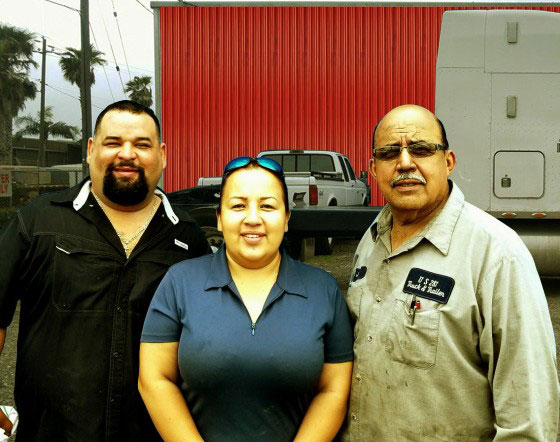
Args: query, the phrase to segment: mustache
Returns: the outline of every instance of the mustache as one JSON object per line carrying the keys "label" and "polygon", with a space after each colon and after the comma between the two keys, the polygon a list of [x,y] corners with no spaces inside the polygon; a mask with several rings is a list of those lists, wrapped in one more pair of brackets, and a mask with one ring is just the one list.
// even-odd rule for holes
{"label": "mustache", "polygon": [[413,173],[404,173],[392,179],[390,183],[391,187],[395,187],[396,184],[401,181],[406,180],[413,180],[419,182],[419,183],[424,185],[426,184],[426,180],[421,176],[417,175]]}
{"label": "mustache", "polygon": [[134,162],[130,161],[121,161],[120,163],[114,164],[109,165],[106,170],[106,173],[110,173],[119,167],[127,167],[135,169],[139,171],[144,171],[144,167],[135,164]]}

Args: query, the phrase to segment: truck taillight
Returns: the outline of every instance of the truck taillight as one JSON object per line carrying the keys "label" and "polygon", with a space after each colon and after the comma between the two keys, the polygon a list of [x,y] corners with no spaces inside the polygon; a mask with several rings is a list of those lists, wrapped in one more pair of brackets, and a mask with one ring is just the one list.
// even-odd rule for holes
{"label": "truck taillight", "polygon": [[547,214],[543,212],[535,212],[534,214],[533,212],[531,216],[535,218],[543,218],[547,216]]}
{"label": "truck taillight", "polygon": [[315,207],[318,203],[318,189],[317,185],[309,185],[309,205],[315,205]]}

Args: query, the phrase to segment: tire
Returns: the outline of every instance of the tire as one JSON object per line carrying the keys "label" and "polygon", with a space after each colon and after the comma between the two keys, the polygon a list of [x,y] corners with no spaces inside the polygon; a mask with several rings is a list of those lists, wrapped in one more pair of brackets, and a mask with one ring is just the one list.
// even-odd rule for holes
{"label": "tire", "polygon": [[223,235],[216,227],[206,226],[202,226],[201,229],[205,233],[208,243],[209,243],[213,253],[215,253],[218,249],[224,242]]}
{"label": "tire", "polygon": [[332,255],[334,248],[334,238],[330,237],[315,237],[315,255]]}
{"label": "tire", "polygon": [[[334,248],[334,237],[315,237],[315,255],[332,255]],[[333,200],[329,202],[329,207],[337,206],[337,200]]]}
{"label": "tire", "polygon": [[284,240],[284,246],[289,256],[296,260],[303,262],[307,260],[312,258],[315,254],[315,238],[303,238],[296,236],[286,236]]}

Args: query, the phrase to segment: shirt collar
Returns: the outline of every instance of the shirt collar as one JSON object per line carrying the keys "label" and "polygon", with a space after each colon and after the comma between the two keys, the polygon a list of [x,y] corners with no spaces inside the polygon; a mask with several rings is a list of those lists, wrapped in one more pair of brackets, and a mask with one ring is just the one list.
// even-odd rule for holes
{"label": "shirt collar", "polygon": [[464,206],[465,202],[464,196],[462,192],[456,184],[449,180],[451,191],[448,199],[445,205],[441,210],[427,226],[421,234],[436,247],[442,254],[447,256],[449,249],[453,233],[459,217]]}
{"label": "shirt collar", "polygon": [[[453,181],[448,180],[449,186],[451,190],[449,197],[441,211],[436,215],[417,237],[425,238],[433,244],[443,255],[447,255],[448,253],[453,232],[465,202],[463,193]],[[387,204],[375,219],[370,229],[373,241],[376,241],[384,233],[391,228],[392,218],[390,209]]]}
{"label": "shirt collar", "polygon": [[[86,180],[82,186],[78,194],[73,201],[73,207],[77,212],[83,207],[87,200],[91,191],[91,180]],[[158,188],[153,192],[161,198],[165,212],[170,221],[175,225],[179,222],[179,219],[173,210],[165,194]]]}
{"label": "shirt collar", "polygon": [[[284,292],[300,296],[306,298],[308,297],[303,283],[303,279],[298,273],[297,263],[289,256],[283,248],[281,248],[281,261],[276,283]],[[225,245],[222,245],[217,252],[213,254],[210,271],[205,286],[205,290],[213,288],[224,287],[228,285],[233,281],[227,263],[227,259],[225,249]]]}

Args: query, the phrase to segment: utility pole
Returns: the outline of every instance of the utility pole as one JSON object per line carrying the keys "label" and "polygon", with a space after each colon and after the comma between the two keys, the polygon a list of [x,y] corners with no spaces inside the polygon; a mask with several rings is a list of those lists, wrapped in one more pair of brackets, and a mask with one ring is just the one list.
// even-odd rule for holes
{"label": "utility pole", "polygon": [[90,59],[90,53],[91,49],[89,35],[89,5],[88,0],[81,0],[80,5],[81,27],[81,85],[80,83],[82,102],[81,101],[82,111],[82,176],[85,177],[88,173],[87,160],[87,150],[88,140],[92,133],[91,110],[91,90]]}
{"label": "utility pole", "polygon": [[46,166],[46,136],[45,113],[45,88],[46,66],[46,40],[44,36],[42,38],[42,62],[41,81],[41,85],[40,116],[40,139],[37,162],[38,167],[42,167]]}

